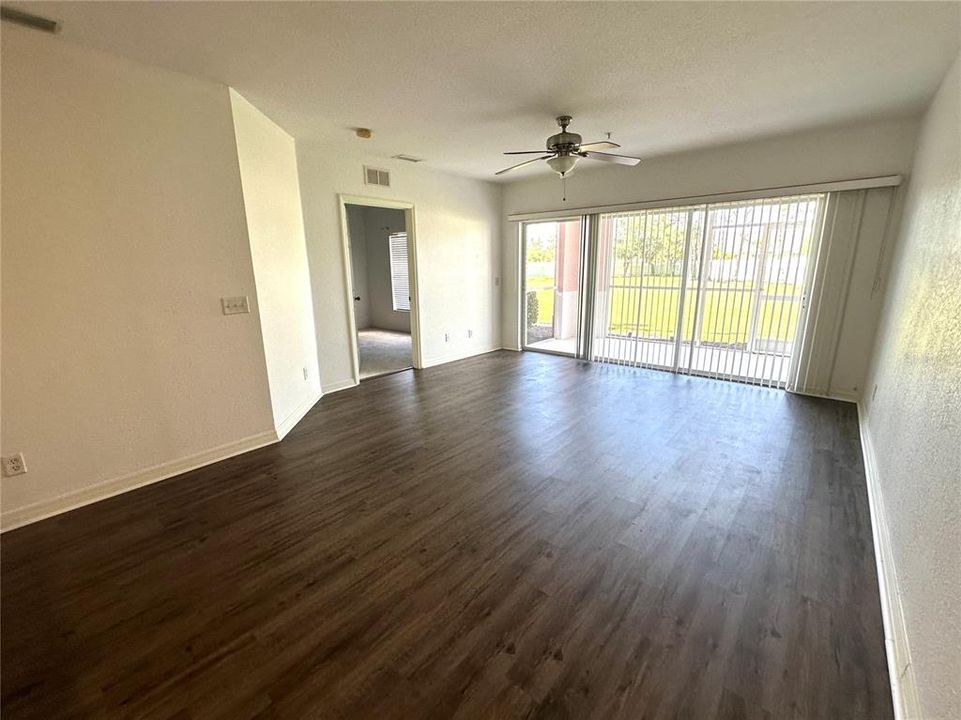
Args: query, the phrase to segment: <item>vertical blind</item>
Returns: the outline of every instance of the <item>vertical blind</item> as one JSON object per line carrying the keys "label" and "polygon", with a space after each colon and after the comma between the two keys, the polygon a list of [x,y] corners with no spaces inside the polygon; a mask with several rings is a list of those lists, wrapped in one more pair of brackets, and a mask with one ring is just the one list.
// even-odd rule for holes
{"label": "vertical blind", "polygon": [[880,309],[885,243],[891,228],[895,187],[882,187],[834,192],[828,195],[820,242],[816,250],[817,271],[812,276],[807,323],[798,336],[799,349],[796,371],[787,387],[799,393],[857,400],[865,389],[860,386],[866,376]]}
{"label": "vertical blind", "polygon": [[408,241],[406,232],[390,234],[388,239],[389,247],[393,308],[396,311],[410,311],[409,273],[408,266]]}

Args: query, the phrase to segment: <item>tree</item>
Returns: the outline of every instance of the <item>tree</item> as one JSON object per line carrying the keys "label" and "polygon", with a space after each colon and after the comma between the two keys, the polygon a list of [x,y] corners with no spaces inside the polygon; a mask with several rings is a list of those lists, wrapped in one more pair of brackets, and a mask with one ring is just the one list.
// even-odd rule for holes
{"label": "tree", "polygon": [[527,262],[553,262],[555,258],[556,248],[556,238],[552,236],[548,237],[542,236],[538,237],[533,235],[527,238],[526,249]]}
{"label": "tree", "polygon": [[622,216],[613,220],[612,240],[614,240],[615,256],[621,262],[625,276],[634,277],[643,270],[647,272],[675,272],[675,265],[683,260],[686,231],[687,213],[652,213],[648,214]]}

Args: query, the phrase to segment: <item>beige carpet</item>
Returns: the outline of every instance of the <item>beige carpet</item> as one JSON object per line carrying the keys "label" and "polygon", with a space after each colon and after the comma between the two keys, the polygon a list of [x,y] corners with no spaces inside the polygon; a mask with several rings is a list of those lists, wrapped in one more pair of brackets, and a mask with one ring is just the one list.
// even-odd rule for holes
{"label": "beige carpet", "polygon": [[358,346],[360,365],[360,380],[412,367],[412,344],[410,334],[392,331],[376,329],[366,329],[358,332]]}

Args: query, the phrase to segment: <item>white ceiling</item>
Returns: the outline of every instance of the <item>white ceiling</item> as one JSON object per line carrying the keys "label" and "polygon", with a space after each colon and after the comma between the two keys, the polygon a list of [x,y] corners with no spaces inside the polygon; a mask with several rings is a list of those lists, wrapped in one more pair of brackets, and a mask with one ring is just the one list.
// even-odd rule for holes
{"label": "white ceiling", "polygon": [[[961,3],[882,2],[766,3],[573,3],[70,2],[14,2],[14,6],[63,21],[62,38],[232,86],[297,138],[336,143],[374,155],[407,154],[425,158],[430,167],[487,179],[511,162],[501,151],[540,149],[560,113],[576,118],[571,129],[594,141],[610,130],[626,152],[645,156],[828,125],[919,113],[928,102],[961,43]],[[351,127],[372,127],[373,140],[356,139]],[[546,170],[523,169],[508,180]]]}

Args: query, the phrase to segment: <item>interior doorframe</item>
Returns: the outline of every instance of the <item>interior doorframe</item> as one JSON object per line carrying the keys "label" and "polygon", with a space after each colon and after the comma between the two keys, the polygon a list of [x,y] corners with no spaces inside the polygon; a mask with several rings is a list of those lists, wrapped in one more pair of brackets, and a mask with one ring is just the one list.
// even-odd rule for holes
{"label": "interior doorframe", "polygon": [[415,205],[410,202],[346,194],[338,194],[338,199],[341,227],[344,283],[350,341],[353,378],[356,386],[360,381],[360,368],[356,321],[353,296],[354,298],[347,205],[352,205],[403,210],[405,214],[405,225],[408,242],[408,267],[410,298],[412,365],[415,369],[422,369],[421,320],[419,294],[419,275]]}

